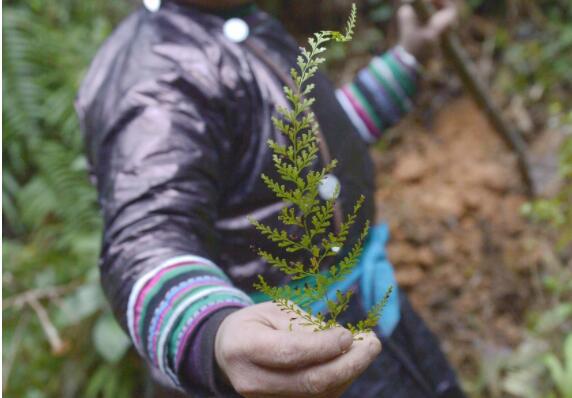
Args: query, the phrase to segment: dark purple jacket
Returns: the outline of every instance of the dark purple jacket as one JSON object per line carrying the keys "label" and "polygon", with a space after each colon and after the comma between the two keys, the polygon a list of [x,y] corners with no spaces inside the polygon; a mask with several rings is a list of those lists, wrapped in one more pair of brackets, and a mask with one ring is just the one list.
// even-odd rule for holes
{"label": "dark purple jacket", "polygon": [[[278,22],[263,12],[257,11],[244,17],[251,31],[244,42],[233,42],[222,32],[226,18],[167,1],[158,12],[139,9],[121,24],[98,52],[82,84],[77,100],[77,108],[85,138],[92,179],[98,190],[104,225],[100,264],[102,285],[118,319],[147,361],[183,389],[213,393],[217,388],[213,360],[214,332],[227,314],[249,303],[242,291],[249,293],[258,273],[273,283],[281,283],[283,279],[256,255],[253,246],[271,251],[276,249],[251,226],[248,216],[283,229],[276,219],[282,204],[261,181],[260,174],[275,175],[267,140],[283,140],[271,121],[278,105],[287,105],[281,88],[298,52],[297,44]],[[366,219],[373,219],[373,170],[366,146],[336,98],[335,89],[320,73],[315,80],[317,101],[314,107],[330,157],[338,159],[338,166],[334,172],[341,184],[340,203],[345,215],[361,194],[367,198],[347,243],[351,246]]]}

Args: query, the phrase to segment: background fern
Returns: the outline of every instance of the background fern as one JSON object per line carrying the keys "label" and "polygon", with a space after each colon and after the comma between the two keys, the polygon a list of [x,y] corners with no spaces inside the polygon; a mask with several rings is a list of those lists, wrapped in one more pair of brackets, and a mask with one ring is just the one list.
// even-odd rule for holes
{"label": "background fern", "polygon": [[[114,24],[130,8],[127,2],[66,0],[62,1],[18,1],[5,3],[3,18],[3,210],[3,288],[5,300],[3,310],[3,391],[7,396],[28,397],[130,397],[134,393],[139,364],[127,354],[128,341],[111,316],[100,289],[96,268],[101,229],[95,192],[88,180],[82,142],[73,103],[82,76],[98,46],[109,34]],[[39,320],[42,309],[49,323]],[[55,336],[49,334],[50,325],[55,331]]]}

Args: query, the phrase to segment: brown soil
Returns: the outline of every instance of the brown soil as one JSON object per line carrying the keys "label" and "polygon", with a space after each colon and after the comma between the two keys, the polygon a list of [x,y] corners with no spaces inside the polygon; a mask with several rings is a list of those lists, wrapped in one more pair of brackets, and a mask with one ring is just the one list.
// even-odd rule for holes
{"label": "brown soil", "polygon": [[412,119],[404,122],[386,151],[373,151],[378,170],[376,200],[380,219],[389,222],[392,233],[389,245],[389,257],[395,266],[399,283],[410,295],[411,301],[439,336],[450,359],[465,378],[474,378],[478,373],[479,359],[487,350],[515,346],[522,336],[525,311],[538,291],[533,281],[540,260],[533,228],[521,217],[520,208],[526,202],[513,155],[501,141],[480,112],[468,98],[451,101],[438,113],[430,130]]}

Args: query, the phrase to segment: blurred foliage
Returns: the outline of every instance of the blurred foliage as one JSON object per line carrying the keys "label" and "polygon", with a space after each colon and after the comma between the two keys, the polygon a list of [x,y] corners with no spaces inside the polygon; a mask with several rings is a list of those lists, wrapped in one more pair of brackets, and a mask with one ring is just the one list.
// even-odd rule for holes
{"label": "blurred foliage", "polygon": [[[542,281],[548,297],[539,308],[529,312],[533,321],[529,328],[529,335],[510,359],[519,363],[508,364],[504,381],[506,390],[519,397],[534,398],[540,397],[555,398],[572,398],[572,271],[571,267],[572,245],[572,137],[568,137],[561,148],[559,170],[563,183],[559,193],[551,199],[540,199],[527,204],[522,209],[533,221],[549,223],[557,232],[558,240],[550,267],[546,271]],[[572,120],[572,111],[567,116]]]}
{"label": "blurred foliage", "polygon": [[564,345],[564,358],[562,363],[556,355],[552,354],[547,355],[545,359],[545,365],[549,368],[551,377],[555,384],[557,390],[560,395],[565,398],[572,398],[572,333],[566,337]]}
{"label": "blurred foliage", "polygon": [[[539,113],[542,123],[535,127],[555,129],[566,135],[559,156],[559,172],[562,182],[559,192],[552,198],[535,200],[523,206],[523,213],[532,220],[553,229],[557,236],[557,243],[551,252],[544,254],[549,258],[541,272],[542,291],[536,307],[529,310],[524,341],[512,351],[497,353],[495,358],[484,358],[475,396],[538,398],[572,398],[572,274],[571,265],[572,221],[572,98],[569,94],[572,87],[572,11],[568,0],[513,1],[495,3],[484,0],[470,0],[474,12],[479,13],[503,5],[507,8],[501,14],[505,23],[495,23],[496,33],[491,39],[496,57],[493,86],[509,97],[521,99],[524,109]],[[512,13],[512,21],[506,16]]]}
{"label": "blurred foliage", "polygon": [[[560,149],[558,170],[562,182],[559,192],[552,198],[535,200],[523,206],[523,213],[533,221],[548,225],[556,232],[557,242],[542,273],[543,292],[536,308],[529,310],[526,336],[519,346],[510,352],[497,353],[496,358],[484,358],[479,382],[476,389],[476,396],[539,398],[572,398],[572,272],[570,268],[572,235],[572,98],[569,94],[572,87],[572,26],[569,22],[572,18],[572,11],[567,0],[554,1],[543,0],[535,2],[517,1],[503,3],[513,5],[518,18],[512,23],[496,23],[496,34],[492,38],[497,58],[493,85],[508,96],[522,99],[523,107],[532,111],[540,109],[543,124],[536,127],[556,129],[568,135]],[[484,0],[471,0],[475,12],[481,11],[491,3]]]}
{"label": "blurred foliage", "polygon": [[[3,392],[9,397],[140,397],[145,386],[142,365],[130,348],[128,340],[113,320],[100,289],[96,265],[100,242],[101,228],[95,193],[88,181],[82,141],[73,107],[73,101],[83,74],[97,48],[116,24],[137,2],[110,0],[8,0],[3,3],[3,210]],[[494,86],[510,97],[522,96],[526,108],[539,108],[549,127],[559,128],[572,122],[571,106],[572,74],[572,8],[567,0],[514,0],[503,2],[492,0],[469,0],[467,14],[494,21],[495,31],[488,39],[494,48]],[[542,397],[570,397],[572,292],[572,278],[569,268],[556,262],[542,277],[544,298],[537,308],[531,309],[527,326],[529,337],[516,349],[495,362],[483,362],[483,373],[476,390],[493,396]],[[378,23],[386,23],[392,16],[396,2],[381,0],[362,0],[357,3],[361,13],[358,31],[351,50],[333,49],[334,62],[346,61],[349,56],[366,56],[383,48],[388,31],[379,29]],[[290,2],[263,0],[263,6],[282,18],[289,27],[302,25],[311,32],[318,27],[338,26],[348,8],[345,2]],[[531,203],[525,210],[532,219],[549,223],[560,236],[560,251],[564,253],[572,238],[572,184],[567,183],[556,197]],[[572,141],[570,137],[562,149],[560,172],[566,181],[572,180]],[[309,12],[294,12],[301,7]]]}
{"label": "blurred foliage", "polygon": [[543,297],[537,308],[529,310],[525,336],[522,342],[514,350],[497,350],[483,355],[479,378],[471,387],[475,397],[488,396],[492,397],[547,398],[572,398],[571,382],[572,368],[572,269],[557,261],[550,266],[551,268],[542,279]]}
{"label": "blurred foliage", "polygon": [[484,359],[482,363],[483,370],[479,386],[475,389],[478,397],[485,390],[493,397],[505,397],[507,393],[514,397],[529,398],[572,398],[572,271],[569,266],[555,258],[550,269],[546,270],[542,279],[544,295],[535,309],[530,309],[528,313],[528,322],[524,339],[514,350],[499,355],[496,360]]}
{"label": "blurred foliage", "polygon": [[[559,99],[570,105],[572,100],[567,94],[572,86],[572,30],[572,11],[569,0],[525,2],[527,17],[507,26],[499,26],[495,39],[498,50],[502,53],[501,69],[497,83],[502,84],[502,88],[509,93],[528,93],[530,101],[537,101],[542,98],[552,101]],[[507,84],[503,84],[505,78]]]}
{"label": "blurred foliage", "polygon": [[[523,209],[524,213],[537,222],[547,222],[557,230],[559,235],[559,248],[564,249],[572,243],[572,137],[569,137],[561,147],[559,172],[563,182],[563,185],[560,191],[555,197],[548,199],[542,199],[526,204]],[[568,115],[570,125],[572,126],[572,110]]]}
{"label": "blurred foliage", "polygon": [[82,142],[73,106],[74,98],[84,71],[100,43],[109,35],[115,22],[127,12],[127,4],[111,0],[92,2],[73,0],[52,1],[24,0],[4,2],[3,33],[3,216],[3,377],[4,395],[15,397],[131,397],[136,380],[137,361],[127,361],[128,339],[112,319],[100,289],[96,266],[101,232],[101,223],[96,204],[96,195],[88,180]]}

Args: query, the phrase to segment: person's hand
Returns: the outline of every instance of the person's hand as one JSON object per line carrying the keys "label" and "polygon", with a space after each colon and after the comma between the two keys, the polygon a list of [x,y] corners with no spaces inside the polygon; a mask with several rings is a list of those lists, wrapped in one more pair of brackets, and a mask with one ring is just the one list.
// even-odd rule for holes
{"label": "person's hand", "polygon": [[419,60],[423,60],[427,56],[430,49],[435,46],[438,41],[440,35],[445,31],[458,23],[458,14],[457,9],[452,0],[431,0],[437,10],[425,25],[419,19],[412,5],[406,4],[400,7],[398,11],[399,35],[399,44],[408,52],[414,56]]}
{"label": "person's hand", "polygon": [[231,314],[220,324],[215,341],[215,357],[219,367],[237,392],[246,397],[323,397],[334,398],[340,396],[377,356],[381,350],[381,343],[372,332],[363,336],[363,340],[354,341],[352,335],[348,330],[341,327],[325,331],[313,332],[313,328],[294,325],[293,330],[289,331],[290,315],[282,311],[272,302],[247,307]]}

